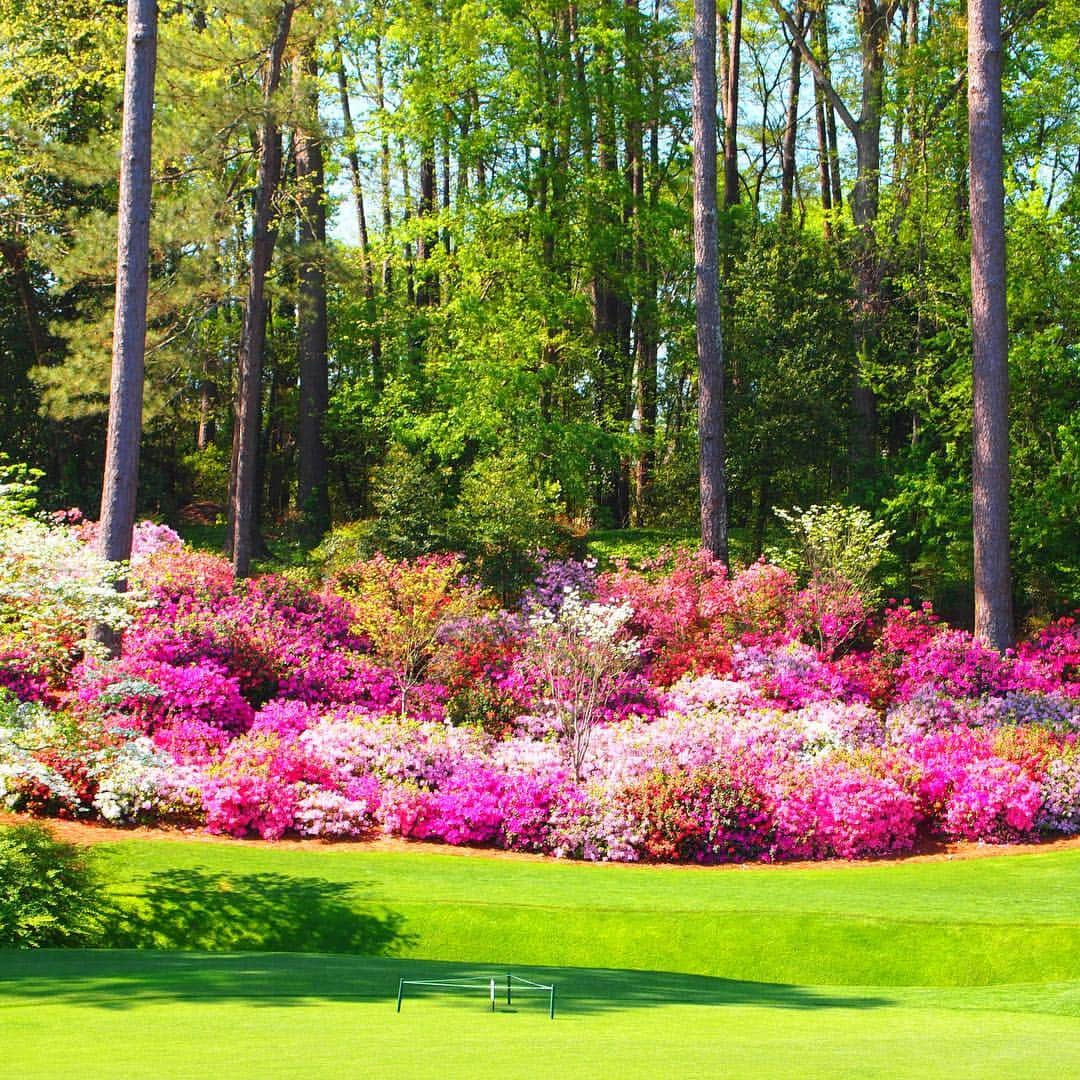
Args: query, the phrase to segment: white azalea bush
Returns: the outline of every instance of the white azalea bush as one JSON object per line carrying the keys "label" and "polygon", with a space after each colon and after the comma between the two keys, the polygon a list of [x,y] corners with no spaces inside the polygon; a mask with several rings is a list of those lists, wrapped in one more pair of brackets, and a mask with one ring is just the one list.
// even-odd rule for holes
{"label": "white azalea bush", "polygon": [[34,516],[27,510],[33,487],[28,480],[11,481],[13,466],[0,467],[0,686],[7,686],[24,698],[40,698],[65,682],[78,658],[95,649],[87,634],[95,623],[120,632],[131,624],[145,598],[136,589],[118,593],[115,585],[126,577],[127,566],[103,560],[64,514],[50,520]]}

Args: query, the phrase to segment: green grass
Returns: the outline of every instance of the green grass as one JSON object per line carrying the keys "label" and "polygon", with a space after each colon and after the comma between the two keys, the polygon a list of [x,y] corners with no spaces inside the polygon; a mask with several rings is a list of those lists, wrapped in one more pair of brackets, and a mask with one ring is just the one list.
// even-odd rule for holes
{"label": "green grass", "polygon": [[[211,842],[119,842],[100,853],[116,907],[111,950],[0,954],[0,1074],[24,1077],[528,1076],[607,1077],[1026,1077],[1080,1075],[1080,850],[951,862],[862,864],[849,867],[715,869],[605,866],[342,849],[289,850]],[[409,998],[399,1017],[392,1004],[398,978],[498,974],[506,969],[559,987],[559,1016],[553,1024],[539,999],[487,1013],[482,994]]]}
{"label": "green grass", "polygon": [[[263,538],[270,556],[257,558],[254,564],[254,573],[280,573],[284,568],[305,566],[308,562],[312,544],[296,536],[295,529],[270,527],[263,530]],[[176,525],[176,530],[186,544],[195,549],[217,554],[223,554],[227,530],[225,523],[203,524],[187,522]]]}
{"label": "green grass", "polygon": [[[602,569],[609,569],[615,561],[625,559],[632,566],[639,567],[642,562],[655,558],[664,548],[684,548],[695,549],[700,546],[700,530],[696,527],[680,529],[641,528],[592,530],[585,539],[586,552],[597,559]],[[744,564],[752,560],[752,541],[748,530],[734,527],[729,530],[729,545],[731,557],[735,563]]]}

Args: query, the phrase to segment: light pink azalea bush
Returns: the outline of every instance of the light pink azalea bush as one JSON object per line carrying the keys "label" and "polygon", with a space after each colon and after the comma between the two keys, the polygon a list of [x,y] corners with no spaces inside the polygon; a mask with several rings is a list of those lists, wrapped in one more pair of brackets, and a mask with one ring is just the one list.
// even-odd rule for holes
{"label": "light pink azalea bush", "polygon": [[[338,840],[380,834],[591,859],[714,862],[760,859],[862,858],[910,851],[922,838],[999,842],[1080,829],[1080,632],[1072,618],[1052,624],[1003,657],[938,621],[930,608],[893,603],[874,621],[857,609],[842,581],[815,581],[835,595],[809,597],[787,570],[761,562],[731,575],[704,554],[669,554],[643,569],[598,574],[595,566],[548,559],[522,608],[501,612],[451,558],[415,566],[384,560],[358,566],[341,594],[272,576],[236,583],[223,559],[187,551],[157,527],[145,530],[133,578],[144,601],[128,609],[120,657],[71,663],[72,640],[62,639],[65,660],[50,666],[47,686],[30,677],[32,656],[11,648],[0,660],[0,802],[31,812],[169,824],[271,840],[288,834]],[[26,594],[17,566],[34,570],[35,604],[48,606],[41,561],[30,558],[8,570],[10,596]],[[85,568],[70,523],[53,547]],[[35,626],[58,626],[46,612]]]}

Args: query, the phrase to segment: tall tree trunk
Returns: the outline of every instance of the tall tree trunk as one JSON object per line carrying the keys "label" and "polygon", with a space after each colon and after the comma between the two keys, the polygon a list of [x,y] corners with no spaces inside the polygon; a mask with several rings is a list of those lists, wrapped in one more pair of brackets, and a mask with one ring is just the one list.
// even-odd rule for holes
{"label": "tall tree trunk", "polygon": [[[595,237],[602,242],[593,249],[593,328],[596,345],[596,412],[599,423],[607,430],[624,434],[629,416],[630,400],[629,341],[631,321],[630,307],[625,295],[626,248],[625,217],[614,204],[613,193],[617,191],[618,158],[613,60],[609,49],[604,46],[598,49],[598,84],[594,105],[596,116],[596,164],[604,179],[598,203],[593,206]],[[616,528],[626,527],[629,519],[629,475],[625,462],[617,460],[608,467],[599,469],[599,501]]]}
{"label": "tall tree trunk", "polygon": [[802,53],[819,86],[852,135],[856,148],[857,174],[852,203],[853,220],[858,232],[854,271],[856,299],[854,325],[858,369],[852,391],[852,425],[850,449],[851,487],[856,496],[866,500],[875,481],[878,434],[876,396],[863,375],[876,350],[881,274],[875,231],[879,205],[879,186],[881,127],[884,99],[884,58],[894,0],[857,0],[856,20],[861,62],[861,111],[857,120],[844,103],[798,25],[779,0],[769,0]]}
{"label": "tall tree trunk", "polygon": [[740,199],[737,134],[738,126],[739,76],[741,46],[742,0],[732,0],[727,66],[724,75],[724,120],[725,126],[723,146],[724,162],[724,207],[736,205]]}
{"label": "tall tree trunk", "polygon": [[[872,358],[877,345],[881,270],[877,248],[876,227],[879,206],[881,130],[883,108],[884,56],[889,27],[886,4],[875,0],[859,0],[857,19],[862,70],[860,115],[855,132],[857,172],[852,201],[853,222],[860,235],[857,250],[855,336],[861,370]],[[858,370],[852,392],[853,424],[851,449],[852,483],[857,497],[866,498],[875,481],[878,432],[877,398],[862,372]]]}
{"label": "tall tree trunk", "polygon": [[[793,42],[791,46],[786,119],[782,145],[780,217],[790,222],[792,216],[796,166],[796,146],[801,78],[802,56],[797,44]],[[812,17],[800,0],[796,7],[796,21],[802,34],[806,32],[808,19]]]}
{"label": "tall tree trunk", "polygon": [[[267,352],[266,362],[270,369],[270,380],[265,409],[266,417],[260,449],[260,458],[258,470],[260,490],[265,492],[264,504],[266,513],[271,520],[279,521],[288,508],[288,464],[287,457],[288,439],[282,402],[285,379],[283,358],[278,358],[272,345]],[[268,322],[273,326],[273,309]],[[297,313],[291,312],[294,321]]]}
{"label": "tall tree trunk", "polygon": [[[361,282],[365,305],[365,315],[370,331],[372,384],[377,397],[381,395],[383,381],[381,336],[376,325],[377,313],[375,286],[363,184],[349,94],[348,81],[340,39],[335,39],[335,61],[343,126],[346,155],[349,164],[354,204],[357,214],[361,261]],[[389,175],[385,181],[389,186]]]}
{"label": "tall tree trunk", "polygon": [[823,232],[826,239],[832,239],[832,204],[830,178],[829,147],[826,123],[824,95],[819,87],[815,86],[815,115],[817,139],[819,191],[823,215]]}
{"label": "tall tree trunk", "polygon": [[385,78],[382,51],[383,14],[380,7],[374,50],[375,98],[378,111],[380,138],[380,196],[383,230],[384,257],[382,271],[382,287],[385,300],[389,303],[392,287],[392,269],[389,240],[392,229],[391,154],[385,95]]}
{"label": "tall tree trunk", "polygon": [[973,359],[973,507],[975,636],[1001,652],[1012,644],[1014,636],[1009,544],[1009,464],[1007,331],[1001,86],[1002,50],[999,0],[968,0],[968,103]]}
{"label": "tall tree trunk", "polygon": [[443,110],[444,128],[442,143],[441,172],[442,197],[441,206],[444,216],[444,221],[441,231],[442,246],[445,254],[450,256],[452,247],[449,217],[451,206],[451,129],[452,116],[448,107]]}
{"label": "tall tree trunk", "polygon": [[[299,379],[297,507],[309,536],[319,538],[330,526],[327,455],[323,430],[328,406],[328,345],[325,267],[326,247],[326,200],[322,143],[319,131],[317,80],[318,71],[313,49],[304,57],[303,68],[306,79],[302,87],[302,127],[296,132],[296,173],[300,199],[300,246],[298,306],[298,355]],[[367,266],[366,243],[361,257]],[[366,281],[370,287],[370,265]]]}
{"label": "tall tree trunk", "polygon": [[237,577],[249,574],[257,540],[257,480],[263,361],[266,341],[267,315],[265,284],[277,236],[273,205],[281,174],[281,140],[272,100],[280,82],[283,55],[289,35],[295,5],[293,0],[284,0],[280,7],[273,40],[268,51],[262,77],[262,114],[258,131],[259,158],[253,214],[251,259],[246,304],[238,360],[237,414],[234,430],[235,480],[233,487],[231,552],[232,564]]}
{"label": "tall tree trunk", "polygon": [[417,216],[421,227],[418,236],[418,256],[416,298],[417,306],[424,307],[437,305],[439,297],[439,288],[437,275],[428,264],[438,243],[437,232],[431,224],[436,208],[436,182],[435,139],[433,135],[424,144],[421,151],[420,170],[420,186]]}
{"label": "tall tree trunk", "polygon": [[214,414],[214,407],[216,400],[216,362],[213,357],[208,356],[204,359],[199,387],[199,418],[196,441],[196,448],[201,451],[211,447],[216,437],[216,422]]}
{"label": "tall tree trunk", "polygon": [[[151,162],[153,105],[157,47],[157,0],[129,0],[128,6],[117,240],[117,269],[109,411],[98,544],[101,555],[112,562],[130,559],[135,516],[142,417],[149,268],[149,238],[152,181]],[[96,639],[114,649],[117,643],[110,628],[99,626],[92,629]]]}
{"label": "tall tree trunk", "polygon": [[[404,137],[399,135],[398,144],[398,152],[402,191],[402,219],[407,228],[412,218],[412,191],[409,170],[409,165]],[[417,299],[414,271],[413,248],[411,241],[406,238],[403,249],[406,277],[406,293],[409,306],[415,306]]]}
{"label": "tall tree trunk", "polygon": [[716,0],[694,0],[692,71],[693,181],[693,217],[698,374],[699,477],[702,547],[726,563],[728,556],[724,413],[723,354],[720,322],[717,223],[716,43]]}
{"label": "tall tree trunk", "polygon": [[[634,468],[633,524],[641,526],[647,523],[656,457],[657,392],[659,340],[659,317],[657,297],[659,285],[656,264],[644,237],[640,219],[635,238],[635,276],[637,281],[638,299],[635,314],[635,410],[638,420],[638,433],[642,443]],[[649,176],[648,209],[655,212],[659,189],[659,135],[660,91],[656,73],[652,72],[649,79],[648,106],[648,170]],[[640,131],[635,139],[637,157],[641,159],[640,178],[635,181],[639,220],[646,205],[644,146]],[[658,0],[653,1],[653,28],[658,21]],[[638,93],[644,92],[639,78]]]}
{"label": "tall tree trunk", "polygon": [[[816,88],[823,99],[823,109],[825,120],[829,173],[831,188],[831,207],[835,210],[839,210],[843,204],[842,180],[840,171],[836,117],[835,107],[825,94],[819,81]],[[824,3],[813,23],[812,28],[814,47],[820,58],[823,75],[827,79],[831,79],[831,66],[828,35],[828,24],[827,7]]]}

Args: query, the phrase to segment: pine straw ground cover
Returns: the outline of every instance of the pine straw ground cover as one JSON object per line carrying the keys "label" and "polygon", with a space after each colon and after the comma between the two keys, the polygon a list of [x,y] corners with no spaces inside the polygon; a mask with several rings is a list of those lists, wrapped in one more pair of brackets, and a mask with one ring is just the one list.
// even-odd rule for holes
{"label": "pine straw ground cover", "polygon": [[[481,1077],[604,1077],[1054,1077],[1080,1074],[1080,921],[1080,851],[1073,849],[974,859],[817,866],[698,868],[604,865],[347,848],[278,848],[205,840],[194,842],[139,840],[97,847],[115,906],[108,949],[0,953],[0,1016],[5,1074],[23,1077]],[[509,965],[517,975],[558,984],[560,1011],[553,1023],[540,1003],[521,1002],[489,1014],[482,995],[409,999],[400,1015],[393,1010],[397,979],[501,974]]]}

